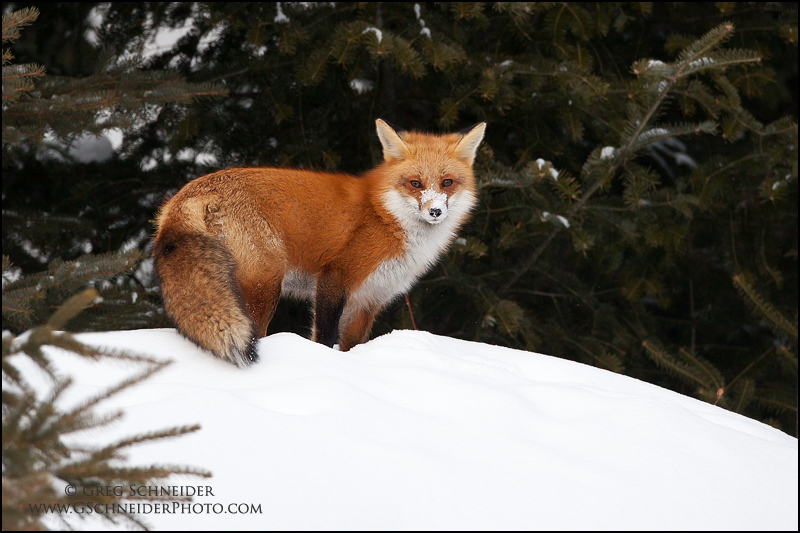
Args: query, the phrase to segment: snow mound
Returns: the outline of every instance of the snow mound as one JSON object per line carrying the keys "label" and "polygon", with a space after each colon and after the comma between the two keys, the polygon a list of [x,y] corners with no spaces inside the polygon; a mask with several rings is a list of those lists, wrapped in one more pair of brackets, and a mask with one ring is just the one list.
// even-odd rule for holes
{"label": "snow mound", "polygon": [[[93,438],[103,442],[145,431],[198,423],[203,429],[191,435],[132,448],[129,462],[188,465],[212,470],[212,479],[176,478],[169,484],[210,486],[213,495],[195,497],[204,512],[145,513],[139,516],[154,529],[691,529],[798,529],[798,440],[759,422],[634,379],[554,357],[410,331],[396,331],[342,353],[285,332],[260,340],[260,363],[243,370],[217,360],[169,329],[84,334],[78,337],[86,343],[121,348],[175,361],[170,367],[106,404],[126,411],[123,423]],[[114,361],[94,363],[59,354],[57,365],[76,380],[69,397],[77,402],[134,373],[129,364]],[[260,506],[256,511],[240,513],[230,504]]]}

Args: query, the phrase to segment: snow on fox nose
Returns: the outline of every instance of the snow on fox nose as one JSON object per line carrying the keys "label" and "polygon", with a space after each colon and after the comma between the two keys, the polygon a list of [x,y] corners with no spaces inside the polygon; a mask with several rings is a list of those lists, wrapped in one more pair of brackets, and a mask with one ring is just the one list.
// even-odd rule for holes
{"label": "snow on fox nose", "polygon": [[426,221],[433,224],[438,223],[445,219],[447,215],[447,196],[445,193],[437,192],[432,189],[426,189],[421,192],[420,199],[420,208]]}

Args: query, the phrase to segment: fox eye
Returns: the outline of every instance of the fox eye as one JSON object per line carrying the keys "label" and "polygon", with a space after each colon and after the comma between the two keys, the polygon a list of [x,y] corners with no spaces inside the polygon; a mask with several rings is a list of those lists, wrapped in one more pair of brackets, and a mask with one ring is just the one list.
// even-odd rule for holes
{"label": "fox eye", "polygon": [[442,183],[442,187],[448,187],[452,185],[453,184],[453,180],[451,179],[445,179]]}
{"label": "fox eye", "polygon": [[420,181],[416,180],[411,180],[409,183],[415,188],[420,189],[422,188],[422,185]]}

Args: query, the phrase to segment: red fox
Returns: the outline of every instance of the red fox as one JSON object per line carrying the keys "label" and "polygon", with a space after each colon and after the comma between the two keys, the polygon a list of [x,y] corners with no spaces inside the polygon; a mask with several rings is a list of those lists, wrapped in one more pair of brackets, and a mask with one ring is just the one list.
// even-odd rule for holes
{"label": "red fox", "polygon": [[367,341],[377,313],[393,299],[407,292],[445,251],[477,202],[472,165],[486,125],[481,122],[464,133],[438,135],[395,130],[380,118],[375,123],[385,159],[378,167],[360,176],[273,168],[237,168],[216,172],[193,180],[163,204],[157,216],[153,250],[155,269],[160,284],[166,314],[184,336],[222,359],[243,367],[257,361],[256,340],[265,334],[281,295],[313,300],[313,340],[331,347],[338,341],[341,351]]}

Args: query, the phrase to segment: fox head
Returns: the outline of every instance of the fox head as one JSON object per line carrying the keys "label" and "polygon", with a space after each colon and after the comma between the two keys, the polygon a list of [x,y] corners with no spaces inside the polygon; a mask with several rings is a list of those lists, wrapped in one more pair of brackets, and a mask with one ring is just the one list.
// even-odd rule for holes
{"label": "fox head", "polygon": [[439,135],[414,132],[398,132],[379,118],[376,122],[378,136],[382,145],[385,162],[382,168],[385,178],[383,184],[386,189],[383,195],[386,207],[406,227],[415,225],[434,226],[441,224],[457,227],[476,203],[476,188],[472,167],[478,147],[483,138],[486,124],[480,123],[460,133]]}

